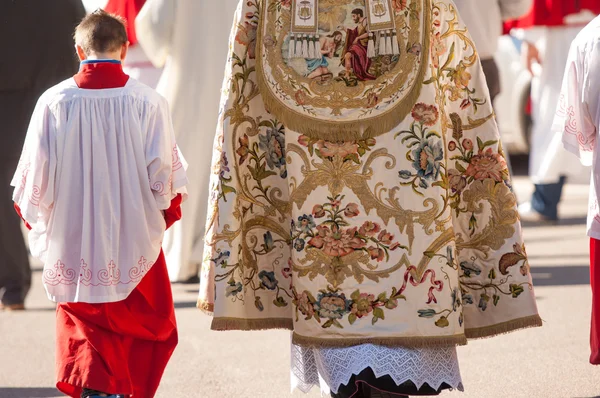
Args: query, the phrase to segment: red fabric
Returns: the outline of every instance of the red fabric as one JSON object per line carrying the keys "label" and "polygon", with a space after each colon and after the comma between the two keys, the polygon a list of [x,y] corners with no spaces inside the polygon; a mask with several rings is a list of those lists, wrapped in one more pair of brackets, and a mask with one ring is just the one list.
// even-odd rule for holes
{"label": "red fabric", "polygon": [[347,29],[346,47],[346,51],[352,55],[351,62],[351,66],[354,73],[359,81],[374,80],[377,78],[369,73],[371,62],[367,54],[367,49],[359,43],[353,44],[354,40],[359,36],[358,28],[354,29]]}
{"label": "red fabric", "polygon": [[26,227],[30,230],[32,229],[31,225],[26,221],[22,215],[22,213],[20,208],[15,202],[14,205],[15,210],[19,216],[23,221]]}
{"label": "red fabric", "polygon": [[591,325],[590,342],[591,348],[590,363],[596,365],[600,365],[600,241],[592,238],[590,242],[590,276],[592,292],[592,312]]}
{"label": "red fabric", "polygon": [[107,12],[118,15],[124,18],[126,22],[127,32],[130,44],[134,46],[138,42],[135,29],[135,20],[146,0],[110,0],[104,10]]}
{"label": "red fabric", "polygon": [[529,28],[535,26],[565,26],[564,17],[581,12],[583,10],[589,10],[596,14],[600,14],[600,1],[596,0],[535,0],[531,12],[518,20],[508,21],[505,25],[505,31],[509,31],[513,28]]}
{"label": "red fabric", "polygon": [[[149,398],[155,395],[165,368],[178,342],[177,328],[171,287],[164,255],[161,249],[160,256],[133,292],[124,301],[101,304],[75,303],[58,304],[57,309],[56,361],[57,381],[56,387],[63,393],[74,398],[79,398],[83,387],[111,394],[125,394],[132,398]],[[181,195],[177,195],[164,214],[168,227],[181,218]]]}
{"label": "red fabric", "polygon": [[90,89],[107,89],[124,87],[129,79],[129,76],[123,72],[122,65],[120,64],[101,62],[96,63],[90,63],[82,64],[78,73],[74,77],[75,81],[79,88]]}

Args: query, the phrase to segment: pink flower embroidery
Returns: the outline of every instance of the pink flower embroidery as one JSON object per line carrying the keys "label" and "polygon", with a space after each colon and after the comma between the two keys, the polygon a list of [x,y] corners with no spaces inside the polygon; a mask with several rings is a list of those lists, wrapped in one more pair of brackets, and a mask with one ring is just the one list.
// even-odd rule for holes
{"label": "pink flower embroidery", "polygon": [[317,145],[322,156],[327,157],[332,157],[339,156],[340,158],[344,158],[349,155],[358,154],[358,150],[359,146],[356,142],[348,141],[343,142],[339,143],[335,143],[327,141],[318,141]]}
{"label": "pink flower embroidery", "polygon": [[325,226],[317,226],[318,234],[308,242],[308,244],[321,250],[329,256],[340,257],[348,255],[355,251],[364,248],[365,244],[357,235],[357,228],[342,230],[334,226],[332,230]]}
{"label": "pink flower embroidery", "polygon": [[469,165],[466,171],[466,175],[474,178],[477,180],[482,180],[490,178],[498,182],[503,181],[503,174],[506,174],[507,166],[505,159],[499,154],[493,152],[491,148],[488,148],[485,152],[481,152],[477,155],[473,156]]}

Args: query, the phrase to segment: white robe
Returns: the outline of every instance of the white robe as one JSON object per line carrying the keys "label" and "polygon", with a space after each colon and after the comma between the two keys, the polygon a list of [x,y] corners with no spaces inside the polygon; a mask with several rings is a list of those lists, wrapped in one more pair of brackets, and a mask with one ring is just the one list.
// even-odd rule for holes
{"label": "white robe", "polygon": [[123,300],[131,293],[153,265],[159,254],[166,225],[161,211],[170,208],[171,200],[179,193],[186,195],[185,160],[180,156],[176,144],[166,100],[150,88],[130,78],[125,87],[99,90],[80,89],[72,78],[48,90],[39,100],[32,117],[19,165],[11,184],[14,188],[13,200],[21,210],[23,218],[33,227],[28,237],[32,254],[44,262],[43,282],[50,300],[57,302],[107,303]]}
{"label": "white robe", "polygon": [[183,219],[169,230],[165,236],[164,247],[170,277],[172,281],[183,281],[198,275],[203,253],[204,236],[213,138],[216,130],[221,86],[223,80],[231,23],[238,0],[200,1],[148,0],[136,20],[136,30],[139,42],[156,67],[165,67],[157,90],[167,98],[170,104],[177,139],[189,163],[188,175],[190,180],[190,199],[183,207]]}
{"label": "white robe", "polygon": [[554,139],[551,148],[562,147],[578,157],[583,165],[593,167],[587,224],[588,234],[591,238],[600,239],[600,158],[598,154],[598,136],[600,124],[600,17],[598,17],[577,36],[572,45],[566,69],[558,108],[552,129]]}
{"label": "white robe", "polygon": [[547,28],[543,27],[534,28],[525,33],[527,39],[535,42],[540,51],[542,59],[541,72],[534,77],[532,84],[533,129],[531,138],[530,161],[530,176],[535,184],[556,183],[562,174],[579,182],[589,181],[589,169],[579,165],[575,158],[560,146],[551,144],[553,140],[552,125],[555,113],[559,100],[562,79],[571,43],[582,29],[581,25],[571,26]]}

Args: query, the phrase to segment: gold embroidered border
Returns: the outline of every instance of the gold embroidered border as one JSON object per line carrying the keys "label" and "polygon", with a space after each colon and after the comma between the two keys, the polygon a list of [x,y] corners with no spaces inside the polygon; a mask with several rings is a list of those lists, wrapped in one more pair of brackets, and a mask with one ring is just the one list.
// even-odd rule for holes
{"label": "gold embroidered border", "polygon": [[[313,138],[331,141],[352,141],[376,137],[389,132],[400,124],[409,114],[420,96],[422,87],[429,63],[431,38],[431,25],[432,13],[431,0],[422,0],[423,10],[423,31],[421,35],[423,40],[420,67],[410,92],[394,106],[386,111],[365,119],[349,121],[326,120],[300,113],[283,102],[272,90],[266,80],[264,66],[264,33],[269,1],[265,0],[262,4],[259,27],[257,34],[257,44],[256,69],[258,86],[264,103],[267,109],[279,118],[282,123],[289,129]],[[274,67],[279,70],[282,66],[278,65]]]}
{"label": "gold embroidered border", "polygon": [[213,315],[214,311],[214,304],[212,303],[207,302],[203,300],[199,299],[197,302],[197,308],[199,309],[208,315]]}
{"label": "gold embroidered border", "polygon": [[373,344],[394,347],[412,347],[416,348],[427,347],[444,347],[462,345],[467,345],[467,339],[464,334],[460,334],[448,336],[417,336],[395,337],[374,337],[352,338],[318,338],[303,336],[294,332],[292,339],[293,344],[314,348],[339,348],[367,344]]}
{"label": "gold embroidered border", "polygon": [[211,330],[220,331],[254,331],[276,329],[280,329],[293,330],[293,322],[292,318],[273,318],[251,319],[224,317],[215,317],[212,322],[211,326]]}
{"label": "gold embroidered border", "polygon": [[487,338],[509,333],[523,329],[543,326],[543,322],[539,315],[534,315],[526,317],[520,318],[489,326],[477,328],[465,328],[465,334],[468,339],[476,339]]}

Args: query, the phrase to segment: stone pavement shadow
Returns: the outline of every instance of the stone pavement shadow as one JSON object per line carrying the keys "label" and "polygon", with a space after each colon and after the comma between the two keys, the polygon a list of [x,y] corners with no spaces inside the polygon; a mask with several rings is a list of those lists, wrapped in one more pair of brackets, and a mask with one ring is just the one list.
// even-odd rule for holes
{"label": "stone pavement shadow", "polygon": [[[196,308],[197,306],[197,302],[195,301],[191,301],[187,302],[175,302],[174,305],[175,309],[181,309],[192,308]],[[1,398],[1,394],[0,396]]]}
{"label": "stone pavement shadow", "polygon": [[590,272],[588,264],[584,265],[564,266],[540,266],[532,265],[531,270],[534,286],[565,286],[586,285],[590,285]]}
{"label": "stone pavement shadow", "polygon": [[32,388],[5,387],[0,387],[0,397],[5,398],[47,398],[62,397],[61,393],[55,388],[48,387]]}
{"label": "stone pavement shadow", "polygon": [[587,217],[565,217],[561,218],[554,224],[546,222],[538,222],[523,220],[521,222],[523,227],[543,227],[545,228],[555,226],[567,226],[582,225],[586,225],[587,221]]}

